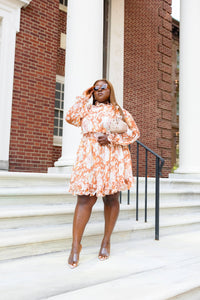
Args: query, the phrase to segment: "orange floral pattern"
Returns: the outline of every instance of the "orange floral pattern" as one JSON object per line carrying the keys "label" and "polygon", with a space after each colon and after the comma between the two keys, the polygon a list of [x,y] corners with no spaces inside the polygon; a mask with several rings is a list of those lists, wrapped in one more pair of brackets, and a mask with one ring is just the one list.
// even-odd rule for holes
{"label": "orange floral pattern", "polygon": [[[103,196],[115,193],[119,191],[130,189],[133,184],[133,181],[131,157],[128,145],[132,143],[138,139],[140,134],[137,125],[129,112],[124,109],[123,110],[126,120],[128,120],[129,128],[124,134],[110,133],[109,130],[109,124],[110,120],[117,117],[121,117],[119,110],[115,108],[112,104],[108,104],[98,103],[94,105],[88,103],[88,99],[84,97],[77,97],[77,100],[73,106],[67,112],[65,120],[69,123],[82,128],[82,138],[77,153],[77,158],[72,172],[69,189],[72,194],[85,195],[90,195]],[[97,142],[97,136],[103,133],[108,135],[109,144],[102,146]]]}

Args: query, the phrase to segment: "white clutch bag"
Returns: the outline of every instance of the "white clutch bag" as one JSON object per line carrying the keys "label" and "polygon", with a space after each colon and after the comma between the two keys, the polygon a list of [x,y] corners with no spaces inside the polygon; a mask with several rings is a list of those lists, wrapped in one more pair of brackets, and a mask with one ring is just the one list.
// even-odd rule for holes
{"label": "white clutch bag", "polygon": [[117,119],[112,119],[110,123],[109,130],[112,133],[123,133],[127,131],[128,127],[128,126],[124,121],[119,118],[115,118]]}

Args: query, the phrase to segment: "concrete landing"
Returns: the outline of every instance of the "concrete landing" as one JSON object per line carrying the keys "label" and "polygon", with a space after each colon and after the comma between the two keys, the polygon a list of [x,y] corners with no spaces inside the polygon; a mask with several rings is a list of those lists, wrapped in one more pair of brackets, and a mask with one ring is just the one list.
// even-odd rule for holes
{"label": "concrete landing", "polygon": [[[176,235],[164,236],[160,241],[148,240],[132,241],[112,245],[111,256],[109,260],[102,262],[97,259],[99,247],[87,248],[83,248],[79,267],[73,270],[68,267],[67,260],[70,248],[65,252],[60,252],[5,261],[0,262],[0,299],[5,300],[37,300],[41,299],[58,300],[75,300],[92,299],[117,300],[121,299],[132,300],[163,300],[170,299],[181,294],[186,297],[186,292],[194,289],[198,291],[200,286],[200,231],[193,231],[193,232]],[[185,298],[176,298],[179,299],[192,299],[191,297]]]}

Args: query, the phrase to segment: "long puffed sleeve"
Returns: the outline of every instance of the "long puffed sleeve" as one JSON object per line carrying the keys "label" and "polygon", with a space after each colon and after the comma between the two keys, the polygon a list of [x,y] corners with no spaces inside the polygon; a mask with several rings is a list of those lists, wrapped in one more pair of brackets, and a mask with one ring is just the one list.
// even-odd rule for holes
{"label": "long puffed sleeve", "polygon": [[81,121],[84,116],[88,113],[88,108],[89,110],[90,105],[88,102],[88,98],[87,98],[83,96],[79,96],[75,98],[77,99],[74,105],[67,111],[65,119],[67,122],[75,126],[80,127],[81,125]]}
{"label": "long puffed sleeve", "polygon": [[125,146],[130,144],[137,140],[139,138],[140,134],[139,130],[133,118],[129,112],[124,109],[123,108],[123,112],[126,119],[128,122],[129,126],[128,131],[122,134],[115,133],[111,133],[108,135],[108,139],[111,143],[112,144],[116,144]]}

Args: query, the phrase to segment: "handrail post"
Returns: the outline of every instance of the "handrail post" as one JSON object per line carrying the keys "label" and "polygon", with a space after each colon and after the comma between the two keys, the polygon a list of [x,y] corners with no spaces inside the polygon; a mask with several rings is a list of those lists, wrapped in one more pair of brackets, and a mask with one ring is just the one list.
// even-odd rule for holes
{"label": "handrail post", "polygon": [[128,190],[128,195],[127,204],[130,205],[130,190]]}
{"label": "handrail post", "polygon": [[145,158],[145,222],[147,222],[147,175],[148,161],[147,163],[148,157],[148,153],[146,148],[145,150],[145,155],[146,153]]}
{"label": "handrail post", "polygon": [[156,159],[156,178],[155,195],[155,240],[159,240],[159,183],[160,169],[159,171],[160,167],[160,160],[157,156]]}
{"label": "handrail post", "polygon": [[136,186],[136,221],[138,221],[138,199],[139,183],[139,145],[137,142],[137,171]]}

